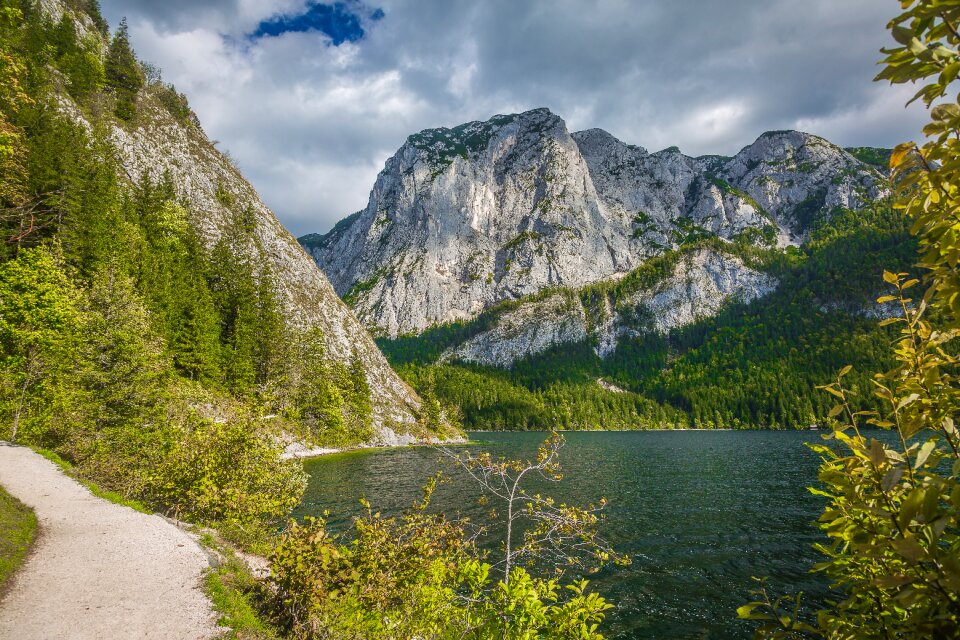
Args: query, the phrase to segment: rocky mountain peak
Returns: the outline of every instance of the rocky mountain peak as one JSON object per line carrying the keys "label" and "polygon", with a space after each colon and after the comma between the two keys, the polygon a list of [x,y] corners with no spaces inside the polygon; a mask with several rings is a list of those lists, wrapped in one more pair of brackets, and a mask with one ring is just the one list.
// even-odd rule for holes
{"label": "rocky mountain peak", "polygon": [[594,128],[573,133],[572,137],[576,142],[584,158],[590,163],[599,164],[608,159],[632,158],[637,159],[649,155],[645,148],[624,143],[603,129]]}
{"label": "rocky mountain peak", "polygon": [[570,134],[563,120],[546,108],[447,128],[431,129],[412,135],[379,174],[366,208],[325,235],[300,238],[303,244],[367,326],[391,336],[420,331],[436,324],[473,318],[489,306],[555,287],[575,288],[619,277],[668,250],[709,238],[770,245],[799,244],[814,220],[837,207],[857,208],[884,193],[883,178],[874,168],[817,136],[795,131],[767,132],[732,158],[713,156],[690,158],[673,147],[651,154],[644,148],[622,142],[603,129],[590,129]]}
{"label": "rocky mountain peak", "polygon": [[459,158],[465,160],[476,158],[489,150],[492,141],[511,143],[518,139],[524,140],[534,136],[551,136],[567,134],[563,120],[545,108],[538,108],[518,114],[496,115],[485,121],[473,121],[451,128],[444,127],[424,130],[408,137],[404,147],[396,154],[401,158],[424,162],[435,168],[441,169]]}

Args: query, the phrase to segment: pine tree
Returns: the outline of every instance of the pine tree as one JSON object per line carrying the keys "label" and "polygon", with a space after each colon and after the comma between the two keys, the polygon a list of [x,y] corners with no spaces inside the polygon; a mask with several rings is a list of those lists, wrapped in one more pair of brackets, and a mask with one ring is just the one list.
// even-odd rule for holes
{"label": "pine tree", "polygon": [[105,36],[109,35],[109,26],[102,14],[99,0],[85,0],[85,10],[92,20],[100,33]]}
{"label": "pine tree", "polygon": [[372,407],[369,387],[366,376],[366,372],[358,353],[354,351],[344,377],[344,386],[346,401],[347,427],[351,441],[356,442],[362,442],[368,439],[372,433],[371,423],[372,415]]}
{"label": "pine tree", "polygon": [[117,117],[123,120],[132,120],[136,114],[136,101],[138,92],[145,85],[145,77],[130,44],[127,20],[123,17],[110,45],[105,66],[105,75],[108,85],[113,89],[116,100],[114,112]]}
{"label": "pine tree", "polygon": [[181,306],[174,324],[172,338],[169,343],[175,366],[192,380],[196,380],[205,383],[219,383],[223,377],[220,342],[218,315],[208,292],[204,289],[188,289],[183,291],[180,300]]}
{"label": "pine tree", "polygon": [[297,363],[300,370],[294,381],[297,387],[297,391],[295,399],[296,411],[317,442],[327,444],[338,444],[345,441],[347,435],[344,417],[344,399],[343,394],[336,384],[330,367],[327,362],[323,334],[318,327],[309,330],[301,337]]}

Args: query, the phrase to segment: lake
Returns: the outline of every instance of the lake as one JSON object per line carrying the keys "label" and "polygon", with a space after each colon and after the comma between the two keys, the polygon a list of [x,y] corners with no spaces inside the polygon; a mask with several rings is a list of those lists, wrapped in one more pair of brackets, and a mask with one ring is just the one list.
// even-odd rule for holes
{"label": "lake", "polygon": [[[815,483],[819,459],[804,443],[819,440],[816,432],[712,431],[566,432],[567,442],[560,455],[565,479],[546,488],[564,502],[584,504],[606,497],[610,502],[601,533],[621,551],[632,555],[632,566],[606,569],[592,579],[592,585],[617,606],[605,626],[608,637],[622,639],[716,639],[749,637],[754,625],[736,620],[735,609],[750,600],[751,576],[769,576],[772,588],[810,593],[815,602],[827,595],[825,581],[807,571],[820,557],[810,546],[821,537],[814,524],[824,503],[805,489]],[[424,447],[346,453],[306,461],[311,483],[295,516],[318,515],[329,509],[331,529],[342,529],[362,510],[357,500],[363,495],[384,513],[395,513],[411,505],[427,477],[440,467],[438,451]],[[432,505],[450,515],[463,514],[479,519],[485,511],[476,502],[480,490],[458,475],[438,490]],[[469,450],[485,449],[510,457],[532,457],[546,433],[477,433]]]}

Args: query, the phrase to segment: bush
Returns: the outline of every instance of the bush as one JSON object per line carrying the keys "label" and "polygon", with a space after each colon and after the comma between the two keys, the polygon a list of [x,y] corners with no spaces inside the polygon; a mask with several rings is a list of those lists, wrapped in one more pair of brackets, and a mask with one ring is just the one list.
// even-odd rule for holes
{"label": "bush", "polygon": [[611,605],[596,593],[588,593],[585,579],[562,587],[558,581],[534,577],[521,567],[512,569],[509,582],[492,580],[491,566],[482,560],[462,524],[426,512],[432,487],[428,485],[426,499],[398,518],[385,518],[369,509],[367,515],[355,520],[350,540],[329,535],[323,520],[308,520],[303,526],[292,522],[271,555],[271,584],[274,588],[273,610],[279,625],[295,638],[314,639],[356,638],[394,640],[413,638],[485,640],[491,638],[516,639],[599,640],[604,637],[596,630]]}
{"label": "bush", "polygon": [[274,523],[284,518],[299,501],[306,486],[306,477],[300,464],[295,461],[280,462],[283,446],[279,440],[261,432],[262,426],[255,424],[249,416],[223,422],[195,419],[165,435],[167,440],[166,449],[148,478],[145,493],[154,503],[164,506],[177,517],[199,522],[221,522],[244,527],[261,523]]}
{"label": "bush", "polygon": [[[363,500],[368,514],[354,520],[351,533],[342,537],[330,536],[323,520],[308,519],[303,526],[292,521],[271,555],[273,611],[277,623],[293,637],[309,639],[357,638],[392,640],[420,639],[507,639],[602,640],[598,628],[611,605],[596,593],[588,593],[586,579],[560,584],[565,570],[592,571],[609,561],[624,565],[630,560],[615,553],[595,532],[602,505],[583,509],[555,503],[551,498],[527,493],[524,478],[560,479],[558,453],[564,439],[555,433],[539,449],[536,460],[493,459],[488,455],[444,453],[479,483],[484,499],[500,503],[505,534],[500,558],[487,562],[493,554],[482,551],[475,542],[484,531],[465,521],[451,521],[443,515],[427,513],[439,477],[432,478],[424,489],[424,498],[399,517],[384,517]],[[552,575],[548,578],[531,573],[540,569]],[[512,533],[523,539],[511,548]]]}
{"label": "bush", "polygon": [[[960,131],[960,109],[954,100],[932,106],[949,93],[960,70],[960,36],[954,27],[960,19],[960,5],[929,0],[903,0],[903,13],[888,24],[899,46],[885,50],[884,68],[876,79],[920,85],[914,99],[922,98],[931,112],[931,122],[922,130],[929,139],[922,147],[914,143],[899,144],[889,159],[899,207],[909,218],[920,245],[920,267],[925,268],[924,283],[907,273],[884,272],[883,279],[895,291],[878,299],[878,304],[895,303],[901,313],[880,323],[901,329],[890,350],[896,366],[874,376],[873,391],[880,409],[859,411],[852,407],[847,365],[825,389],[838,402],[827,414],[835,419],[828,443],[813,447],[823,460],[818,476],[824,488],[812,490],[828,500],[818,524],[828,540],[816,546],[825,559],[814,568],[827,576],[842,597],[817,613],[816,626],[798,619],[799,601],[792,614],[779,609],[784,599],[771,599],[761,585],[760,600],[741,607],[740,616],[764,621],[757,637],[776,638],[816,637],[837,638],[957,638],[960,623],[960,436],[955,421],[960,411],[960,356],[956,347],[960,331],[960,237],[956,231],[960,204],[956,186],[960,177],[956,141]],[[880,440],[860,431],[865,424],[891,431],[896,437]]]}

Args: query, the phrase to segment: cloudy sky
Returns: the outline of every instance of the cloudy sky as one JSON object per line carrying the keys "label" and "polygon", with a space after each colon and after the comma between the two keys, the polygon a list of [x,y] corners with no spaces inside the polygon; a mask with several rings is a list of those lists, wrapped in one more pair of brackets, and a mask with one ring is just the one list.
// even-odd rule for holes
{"label": "cloudy sky", "polygon": [[910,90],[872,83],[880,48],[890,41],[884,23],[898,11],[896,1],[862,0],[379,0],[326,3],[310,0],[100,0],[106,17],[114,26],[126,15],[139,57],[161,67],[165,79],[187,94],[207,133],[229,152],[283,222],[296,234],[326,231],[339,219],[364,206],[378,171],[411,132],[545,106],[564,118],[572,131],[599,126],[625,141],[656,150],[676,144],[687,154],[733,154],[766,130],[796,128],[819,134],[843,146],[889,146],[917,136],[924,116],[918,108],[903,109]]}

